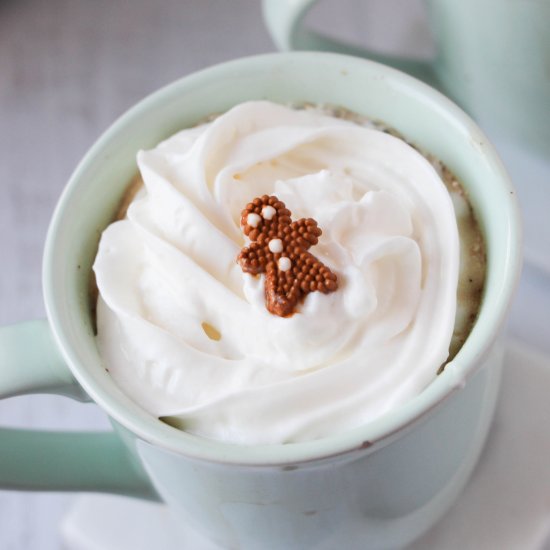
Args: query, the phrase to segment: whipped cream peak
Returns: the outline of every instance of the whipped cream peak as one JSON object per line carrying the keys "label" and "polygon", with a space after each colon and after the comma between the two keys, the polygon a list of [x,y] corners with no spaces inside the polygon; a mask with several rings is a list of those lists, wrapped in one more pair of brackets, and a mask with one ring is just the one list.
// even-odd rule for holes
{"label": "whipped cream peak", "polygon": [[[458,232],[450,195],[431,164],[404,141],[378,130],[318,112],[296,110],[262,100],[240,104],[211,122],[179,132],[153,149],[137,154],[144,187],[131,204],[124,219],[111,224],[102,235],[94,267],[100,295],[97,312],[98,343],[103,360],[119,386],[150,413],[188,431],[209,438],[247,444],[276,443],[309,440],[356,427],[373,420],[419,393],[431,382],[448,355],[455,319],[459,256]],[[242,207],[262,195],[276,195],[292,212],[293,219],[314,218],[322,229],[314,249],[315,257],[338,278],[338,292],[311,292],[288,318],[270,314],[265,307],[265,275],[251,276],[235,260],[247,244],[241,225]],[[265,204],[259,212],[249,212],[245,221],[254,228],[275,216]],[[286,261],[277,268],[285,273]]]}

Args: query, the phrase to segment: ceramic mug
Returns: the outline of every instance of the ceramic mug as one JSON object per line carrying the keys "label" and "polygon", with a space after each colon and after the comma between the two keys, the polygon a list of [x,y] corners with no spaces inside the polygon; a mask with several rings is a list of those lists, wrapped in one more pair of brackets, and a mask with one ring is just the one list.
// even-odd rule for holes
{"label": "ceramic mug", "polygon": [[434,60],[420,61],[384,55],[341,42],[307,29],[301,22],[316,0],[263,0],[266,23],[277,46],[283,50],[322,50],[359,55],[394,66],[424,80],[458,102],[486,129],[493,134],[513,139],[539,152],[550,154],[550,31],[550,2],[546,0],[426,0],[429,23],[435,39],[436,53]]}
{"label": "ceramic mug", "polygon": [[[487,433],[496,400],[502,356],[499,335],[520,271],[520,231],[515,194],[494,150],[468,116],[438,92],[410,76],[379,64],[338,54],[292,53],[259,56],[228,62],[185,77],[143,100],[116,121],[89,151],[72,176],[56,208],[47,237],[43,268],[43,284],[48,320],[7,327],[0,330],[0,397],[47,391],[97,403],[109,416],[114,431],[106,433],[55,433],[0,430],[0,487],[19,489],[103,491],[165,501],[181,523],[194,527],[224,548],[264,549],[327,548],[396,548],[418,537],[448,509],[471,473]],[[389,124],[446,163],[464,183],[477,212],[487,245],[487,281],[478,319],[466,343],[441,375],[422,393],[403,406],[366,426],[313,441],[292,444],[244,446],[207,440],[170,427],[142,410],[117,387],[103,366],[96,347],[89,281],[100,232],[110,223],[125,188],[136,172],[136,151],[150,147],[179,130],[243,101],[262,98],[284,103],[300,100],[338,104]]]}

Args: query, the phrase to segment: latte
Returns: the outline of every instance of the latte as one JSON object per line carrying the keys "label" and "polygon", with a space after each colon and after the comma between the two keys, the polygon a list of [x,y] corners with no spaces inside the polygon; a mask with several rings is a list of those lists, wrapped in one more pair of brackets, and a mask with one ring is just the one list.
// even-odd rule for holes
{"label": "latte", "polygon": [[[245,444],[293,442],[319,438],[368,423],[419,394],[459,350],[475,320],[483,288],[485,261],[483,239],[472,208],[458,179],[437,159],[417,150],[391,129],[345,110],[308,105],[292,108],[263,101],[244,103],[199,126],[179,132],[154,149],[138,153],[139,178],[130,186],[116,221],[103,232],[94,267],[99,293],[97,313],[98,345],[105,365],[121,389],[149,412],[179,428],[204,437]],[[251,230],[283,217],[316,221],[320,230],[308,250],[325,270],[312,274],[326,277],[314,289],[328,288],[328,273],[334,274],[335,290],[300,293],[292,310],[279,315],[266,307],[267,274],[242,269],[241,251],[252,245]],[[288,272],[289,293],[302,270],[290,269],[302,256],[286,248],[291,241],[284,232],[267,238],[265,253],[280,254],[269,264],[276,273]],[[276,197],[255,209],[253,200]],[[262,217],[263,207],[273,205],[275,212]]]}

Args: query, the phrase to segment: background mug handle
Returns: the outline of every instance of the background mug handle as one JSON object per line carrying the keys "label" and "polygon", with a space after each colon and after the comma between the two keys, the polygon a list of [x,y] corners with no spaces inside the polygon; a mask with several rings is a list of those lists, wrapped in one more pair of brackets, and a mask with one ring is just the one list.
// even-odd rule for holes
{"label": "background mug handle", "polygon": [[[60,491],[83,491],[102,492],[158,500],[156,493],[140,466],[136,463],[114,432],[58,432],[0,428],[0,489]],[[80,401],[91,401],[73,377],[57,349],[47,321],[32,321],[25,323],[0,328],[0,399],[19,395],[37,393],[50,393],[64,395]]]}
{"label": "background mug handle", "polygon": [[304,18],[316,0],[263,0],[263,12],[265,23],[276,46],[282,51],[299,50],[306,50],[325,51],[341,53],[367,58],[393,67],[409,74],[436,88],[441,88],[431,61],[422,61],[381,54],[365,48],[342,42],[309,29],[303,25]]}

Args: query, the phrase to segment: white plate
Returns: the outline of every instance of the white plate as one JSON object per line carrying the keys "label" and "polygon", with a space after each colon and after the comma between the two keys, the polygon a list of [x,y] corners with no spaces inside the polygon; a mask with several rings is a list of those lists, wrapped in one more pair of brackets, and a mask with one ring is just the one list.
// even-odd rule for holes
{"label": "white plate", "polygon": [[[518,342],[509,345],[505,366],[501,392],[492,429],[480,461],[466,489],[453,508],[431,531],[411,546],[408,550],[453,550],[476,549],[535,550],[550,549],[550,357],[536,353]],[[80,497],[61,525],[62,537],[68,550],[214,550],[214,546],[189,530],[182,546],[177,541],[171,525],[171,519],[165,506],[119,497],[93,495]]]}

